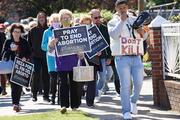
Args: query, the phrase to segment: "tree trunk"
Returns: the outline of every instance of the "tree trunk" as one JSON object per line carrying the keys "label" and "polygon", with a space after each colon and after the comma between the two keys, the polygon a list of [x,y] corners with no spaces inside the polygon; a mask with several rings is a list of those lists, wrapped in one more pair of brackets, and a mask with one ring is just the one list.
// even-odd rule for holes
{"label": "tree trunk", "polygon": [[144,0],[138,0],[138,9],[139,13],[144,10]]}

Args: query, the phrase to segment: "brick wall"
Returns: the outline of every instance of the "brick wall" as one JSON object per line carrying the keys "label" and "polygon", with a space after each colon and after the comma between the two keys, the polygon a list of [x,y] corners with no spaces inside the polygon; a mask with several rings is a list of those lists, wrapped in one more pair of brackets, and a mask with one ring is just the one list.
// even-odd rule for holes
{"label": "brick wall", "polygon": [[167,92],[170,103],[172,110],[179,111],[180,113],[180,82],[169,80],[165,80],[165,85]]}
{"label": "brick wall", "polygon": [[161,37],[161,28],[159,27],[155,27],[157,28],[150,28],[150,38],[149,45],[150,43],[150,48],[149,50],[152,63],[152,73],[153,91],[153,95],[154,105],[161,107],[163,109],[170,109],[170,105],[169,100],[168,98],[166,89],[164,84],[163,75],[163,69],[162,58],[162,54]]}

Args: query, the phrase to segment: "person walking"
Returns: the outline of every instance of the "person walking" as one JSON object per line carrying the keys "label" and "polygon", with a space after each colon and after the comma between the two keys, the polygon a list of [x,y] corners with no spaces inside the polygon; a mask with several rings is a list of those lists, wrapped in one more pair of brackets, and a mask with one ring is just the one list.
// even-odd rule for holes
{"label": "person walking", "polygon": [[[86,99],[86,105],[89,107],[95,107],[94,102],[96,90],[96,85],[97,75],[97,71],[98,71],[100,67],[99,65],[100,61],[99,60],[99,56],[97,56],[97,55],[90,59],[86,56],[88,55],[85,55],[84,53],[83,58],[84,56],[90,66],[94,66],[94,79],[93,81],[81,82],[80,82],[76,85],[78,85],[77,89],[78,87],[78,96],[77,96],[79,99],[81,103],[81,97],[84,95]],[[80,24],[78,25],[86,25],[88,29],[89,28],[92,26],[92,21],[91,17],[87,16],[84,16],[80,18]],[[80,61],[82,62],[82,65],[86,65],[84,60]]]}
{"label": "person walking", "polygon": [[[24,31],[24,30],[23,26],[17,23],[13,24],[12,25],[10,31],[11,39],[7,39],[5,42],[4,48],[3,49],[4,59],[8,61],[10,58],[13,62],[16,56],[17,57],[18,57],[25,61],[29,61],[29,60],[31,53],[29,45],[26,39],[22,38],[21,36]],[[21,110],[20,103],[19,105],[22,90],[22,86],[19,85],[15,83],[11,82],[10,81],[11,85],[11,93],[13,108],[14,111],[18,112]]]}
{"label": "person walking", "polygon": [[[138,110],[137,109],[137,101],[139,98],[139,96],[143,81],[143,65],[141,61],[141,56],[139,55],[121,55],[119,51],[120,51],[120,38],[123,37],[129,38],[133,38],[132,32],[134,32],[136,37],[136,38],[140,38],[143,33],[141,28],[137,29],[138,30],[133,31],[132,27],[131,27],[134,22],[136,19],[136,17],[127,14],[128,12],[128,4],[127,0],[117,0],[115,4],[115,8],[116,12],[112,19],[108,22],[108,31],[111,38],[110,47],[111,47],[112,55],[115,56],[115,64],[118,74],[120,81],[121,88],[120,89],[121,95],[120,93],[122,109],[123,117],[125,119],[132,119],[131,113],[136,114],[137,114]],[[131,79],[133,84],[133,89],[132,94],[130,97],[131,89]]]}
{"label": "person walking", "polygon": [[50,102],[49,95],[50,84],[48,72],[46,58],[46,52],[42,50],[41,51],[41,46],[42,38],[44,31],[48,28],[47,23],[46,13],[42,12],[42,11],[37,14],[37,20],[38,24],[29,31],[28,36],[28,41],[30,45],[32,52],[32,61],[34,65],[34,71],[31,88],[32,94],[32,101],[37,101],[37,94],[41,86],[42,86],[44,91],[43,96],[43,100],[49,102]]}
{"label": "person walking", "polygon": [[[80,103],[77,96],[77,82],[73,81],[73,67],[77,66],[78,59],[78,55],[77,54],[73,54],[73,55],[60,56],[59,58],[56,54],[56,63],[58,74],[60,77],[60,97],[61,109],[61,113],[63,114],[68,110],[66,109],[70,107],[69,106],[73,109],[71,110],[75,110],[80,107]],[[73,26],[73,19],[72,12],[69,10],[67,9],[63,9],[59,11],[60,18],[61,28],[68,28]],[[57,39],[53,38],[50,42],[48,50],[52,52],[55,48],[55,44],[58,42]]]}
{"label": "person walking", "polygon": [[[1,57],[3,57],[2,54],[3,56],[2,52],[3,46],[6,39],[5,29],[6,29],[5,25],[2,23],[0,23],[0,60],[4,59]],[[6,95],[7,94],[6,89],[6,84],[7,80],[6,79],[6,75],[2,74],[0,74],[0,81],[2,89],[2,95]]]}
{"label": "person walking", "polygon": [[[98,102],[99,102],[101,93],[106,80],[106,65],[110,65],[112,57],[111,54],[110,48],[108,46],[106,49],[98,53],[98,55],[100,58],[100,64],[101,68],[99,72],[98,70],[98,78],[96,88],[96,96],[95,101]],[[93,24],[97,25],[98,28],[102,34],[108,44],[110,44],[110,38],[109,36],[107,27],[103,24],[102,25],[100,18],[101,20],[101,13],[99,9],[92,9],[89,14],[91,15],[92,21]]]}
{"label": "person walking", "polygon": [[41,46],[42,50],[46,52],[46,57],[47,61],[48,71],[50,76],[51,90],[52,95],[51,98],[52,103],[54,106],[55,102],[57,88],[58,74],[56,68],[55,54],[55,50],[54,50],[50,53],[48,50],[48,44],[49,44],[51,39],[54,37],[53,34],[53,30],[59,28],[60,28],[59,14],[58,13],[54,13],[50,16],[49,21],[49,25],[50,25],[48,29],[45,30],[43,36]]}

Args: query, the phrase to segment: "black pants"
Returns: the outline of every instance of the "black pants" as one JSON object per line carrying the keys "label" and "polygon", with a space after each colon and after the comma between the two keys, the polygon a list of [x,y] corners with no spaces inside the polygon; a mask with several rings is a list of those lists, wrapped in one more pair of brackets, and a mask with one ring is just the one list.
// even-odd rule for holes
{"label": "black pants", "polygon": [[32,80],[32,85],[31,87],[33,88],[31,88],[33,95],[37,95],[37,91],[38,92],[41,85],[41,82],[40,82],[42,78],[42,81],[44,93],[43,97],[47,98],[49,97],[50,83],[49,76],[47,68],[47,64],[46,59],[37,58],[33,58],[34,68],[34,76]]}
{"label": "black pants", "polygon": [[54,72],[49,72],[50,78],[50,85],[51,83],[50,87],[52,88],[50,88],[52,96],[52,100],[54,100],[56,96],[57,88],[58,74],[57,72],[53,71]]}
{"label": "black pants", "polygon": [[[80,104],[78,100],[77,93],[77,82],[73,81],[73,71],[64,71],[62,72],[57,73],[59,74],[61,83],[59,84],[61,84],[60,87],[60,97],[61,107],[66,107],[68,108],[70,103],[72,109],[73,108],[78,108]],[[69,99],[70,97],[70,101]]]}
{"label": "black pants", "polygon": [[[11,87],[11,92],[12,104],[17,105],[19,105],[20,100],[22,91],[22,86],[16,84],[10,81]],[[11,74],[7,74],[8,79],[10,80]]]}
{"label": "black pants", "polygon": [[94,105],[94,101],[96,89],[96,81],[97,77],[96,79],[97,75],[97,69],[98,68],[94,67],[94,80],[93,81],[85,82],[79,82],[78,85],[77,90],[78,88],[78,93],[77,97],[78,95],[78,100],[81,101],[81,99],[83,92],[83,88],[85,84],[87,86],[86,97],[86,103],[89,107],[90,106]]}
{"label": "black pants", "polygon": [[6,75],[0,75],[0,80],[1,84],[0,82],[2,89],[2,93],[6,93]]}
{"label": "black pants", "polygon": [[11,94],[12,100],[12,104],[19,105],[21,95],[22,89],[22,87],[21,86],[11,82],[10,81],[11,85]]}

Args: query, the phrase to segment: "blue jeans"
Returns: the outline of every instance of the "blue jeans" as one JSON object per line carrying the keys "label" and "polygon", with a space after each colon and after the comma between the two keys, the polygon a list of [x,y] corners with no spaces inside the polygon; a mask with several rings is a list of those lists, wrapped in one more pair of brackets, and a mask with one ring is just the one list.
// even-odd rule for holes
{"label": "blue jeans", "polygon": [[96,85],[96,96],[98,96],[98,90],[102,90],[102,89],[104,86],[106,79],[106,59],[101,59],[100,61],[102,65],[102,71],[100,71],[102,72],[98,71],[98,79]]}
{"label": "blue jeans", "polygon": [[106,80],[107,82],[110,81],[111,77],[112,79],[113,73],[112,66],[108,65],[106,65]]}
{"label": "blue jeans", "polygon": [[113,75],[113,73],[112,66],[108,65],[106,65],[106,78],[103,89],[101,90],[104,92],[108,91],[109,90],[108,83],[111,79]]}
{"label": "blue jeans", "polygon": [[[117,69],[118,75],[120,79],[121,88],[120,89],[120,93],[122,109],[122,113],[130,112],[131,107],[130,106],[130,100],[132,103],[136,103],[139,98],[140,91],[142,86],[143,78],[143,64],[142,64],[140,56],[116,56],[115,59],[115,65]],[[131,79],[133,83],[133,89],[132,94],[130,97],[131,89]]]}

